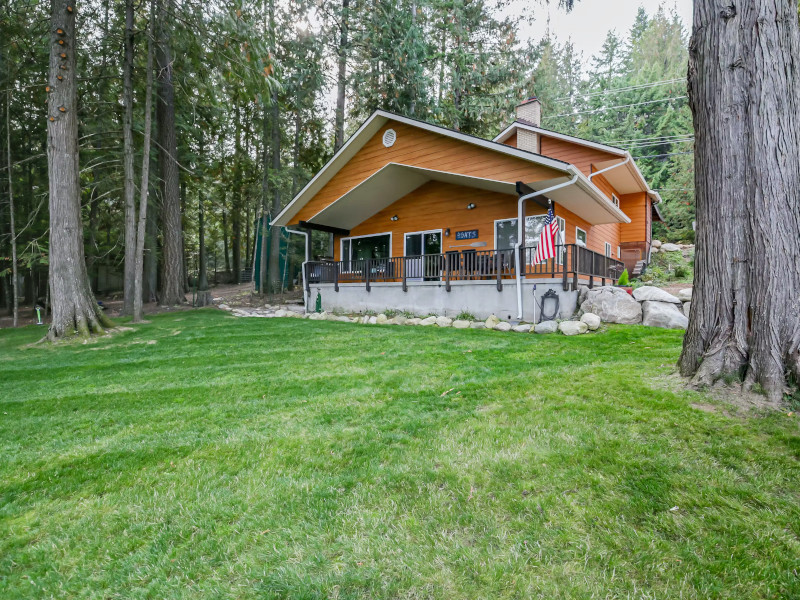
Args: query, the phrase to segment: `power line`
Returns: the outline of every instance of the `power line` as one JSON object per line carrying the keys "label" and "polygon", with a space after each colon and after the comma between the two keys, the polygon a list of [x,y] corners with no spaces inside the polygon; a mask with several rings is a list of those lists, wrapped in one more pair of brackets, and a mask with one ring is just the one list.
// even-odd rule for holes
{"label": "power line", "polygon": [[653,155],[644,155],[632,157],[635,159],[644,159],[664,157],[678,155],[694,154],[694,151],[686,151],[684,152],[679,152],[663,154]]}
{"label": "power line", "polygon": [[567,96],[555,99],[554,101],[558,101],[569,100],[576,96],[579,97],[587,98],[625,92],[651,88],[666,85],[677,83],[686,81],[682,78],[674,78],[676,79],[663,80],[649,83],[610,89],[592,92],[588,92],[582,93],[578,92],[572,96]]}
{"label": "power line", "polygon": [[683,137],[692,136],[693,138],[693,133],[684,133],[680,134],[671,135],[663,136],[650,136],[639,138],[634,138],[622,140],[611,140],[604,143],[610,144],[619,143],[634,142],[646,140],[660,140],[658,139],[668,140],[672,138],[679,138]]}
{"label": "power line", "polygon": [[681,96],[660,99],[643,102],[627,104],[590,110],[580,111],[549,116],[546,118],[552,118],[572,116],[582,114],[590,114],[612,110],[656,103],[661,102],[684,99],[689,97],[685,95]]}

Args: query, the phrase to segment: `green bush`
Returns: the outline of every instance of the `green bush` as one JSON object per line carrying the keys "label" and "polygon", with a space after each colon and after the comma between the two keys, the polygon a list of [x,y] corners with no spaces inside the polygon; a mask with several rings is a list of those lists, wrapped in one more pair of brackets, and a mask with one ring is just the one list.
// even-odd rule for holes
{"label": "green bush", "polygon": [[677,265],[674,271],[674,275],[676,279],[684,279],[690,276],[690,270],[688,266],[682,265]]}
{"label": "green bush", "polygon": [[627,286],[629,283],[629,275],[627,269],[624,269],[619,278],[617,284],[621,286]]}
{"label": "green bush", "polygon": [[477,320],[475,316],[473,314],[463,310],[456,316],[455,320],[458,320],[473,321]]}

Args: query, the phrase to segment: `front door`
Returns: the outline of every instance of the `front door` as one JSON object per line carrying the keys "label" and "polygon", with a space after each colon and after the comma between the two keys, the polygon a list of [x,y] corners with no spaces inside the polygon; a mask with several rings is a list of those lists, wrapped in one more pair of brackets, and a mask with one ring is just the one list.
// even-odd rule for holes
{"label": "front door", "polygon": [[432,280],[440,278],[441,272],[442,249],[441,230],[410,233],[405,235],[406,276],[408,280],[415,281]]}

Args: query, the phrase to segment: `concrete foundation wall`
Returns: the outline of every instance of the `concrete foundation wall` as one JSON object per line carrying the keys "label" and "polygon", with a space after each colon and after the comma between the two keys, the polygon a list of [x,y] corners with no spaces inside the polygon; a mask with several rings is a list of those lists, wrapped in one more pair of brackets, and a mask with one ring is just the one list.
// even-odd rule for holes
{"label": "concrete foundation wall", "polygon": [[[451,283],[451,291],[447,293],[443,281],[409,283],[407,292],[403,292],[401,282],[371,283],[371,291],[367,292],[364,284],[340,284],[338,293],[334,289],[334,284],[312,284],[309,303],[313,308],[318,292],[321,296],[323,309],[327,311],[350,313],[361,313],[369,310],[379,313],[389,309],[412,312],[417,315],[435,314],[453,317],[464,310],[483,320],[493,313],[502,319],[517,320],[517,302],[516,281],[504,279],[502,291],[498,291],[494,281],[459,281]],[[555,290],[559,298],[559,318],[569,318],[577,309],[577,291],[564,291],[561,280],[537,280],[536,285],[536,300],[540,304],[543,295],[550,289]],[[523,321],[534,322],[534,282],[523,282]],[[548,312],[552,311],[552,302],[544,306]],[[535,308],[537,322],[539,317],[539,306]]]}

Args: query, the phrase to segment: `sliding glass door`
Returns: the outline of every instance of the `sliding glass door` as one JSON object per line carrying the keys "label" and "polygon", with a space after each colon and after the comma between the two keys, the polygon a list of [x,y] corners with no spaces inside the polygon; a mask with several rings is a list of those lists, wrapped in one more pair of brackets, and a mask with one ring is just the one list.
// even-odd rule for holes
{"label": "sliding glass door", "polygon": [[405,234],[406,275],[409,280],[419,281],[439,279],[441,273],[442,235],[441,230],[419,232]]}

